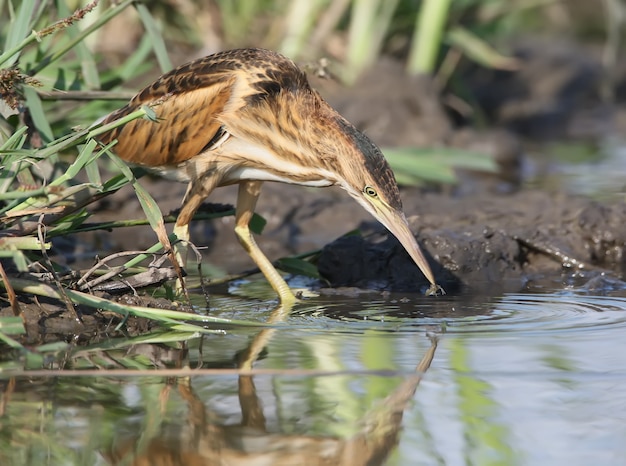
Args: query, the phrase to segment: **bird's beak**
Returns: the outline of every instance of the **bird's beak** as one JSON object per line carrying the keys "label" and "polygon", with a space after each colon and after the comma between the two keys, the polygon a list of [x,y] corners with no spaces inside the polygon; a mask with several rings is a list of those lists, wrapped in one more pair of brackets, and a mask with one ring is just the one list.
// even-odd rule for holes
{"label": "bird's beak", "polygon": [[436,294],[440,288],[436,283],[433,274],[429,265],[414,237],[408,225],[407,219],[403,213],[379,207],[376,211],[378,219],[399,241],[431,284],[431,289],[428,291],[435,290]]}

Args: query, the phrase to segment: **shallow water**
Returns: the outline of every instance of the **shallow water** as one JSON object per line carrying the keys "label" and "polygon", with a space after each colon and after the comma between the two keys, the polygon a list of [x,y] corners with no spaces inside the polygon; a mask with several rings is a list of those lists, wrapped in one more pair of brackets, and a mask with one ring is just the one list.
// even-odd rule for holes
{"label": "shallow water", "polygon": [[[212,299],[213,316],[275,321],[271,328],[229,328],[222,335],[188,336],[186,348],[177,343],[117,342],[76,350],[66,366],[99,370],[51,377],[40,372],[4,374],[0,424],[0,464],[131,464],[114,461],[135,450],[150,465],[158,458],[165,464],[320,464],[321,458],[336,458],[327,464],[358,464],[373,456],[372,464],[403,465],[552,465],[623,464],[626,452],[626,290],[614,290],[600,297],[572,287],[564,291],[490,296],[448,296],[435,299],[418,296],[369,294],[312,298],[295,307],[289,315],[274,312],[266,303],[228,297]],[[253,377],[238,375],[234,369],[245,360],[255,360]],[[139,375],[139,370],[158,367],[162,371]],[[191,453],[204,460],[195,463]]]}
{"label": "shallow water", "polygon": [[605,200],[624,200],[626,192],[626,140],[620,135],[610,135],[593,144],[577,141],[540,145],[536,154],[527,159],[523,177],[526,185]]}

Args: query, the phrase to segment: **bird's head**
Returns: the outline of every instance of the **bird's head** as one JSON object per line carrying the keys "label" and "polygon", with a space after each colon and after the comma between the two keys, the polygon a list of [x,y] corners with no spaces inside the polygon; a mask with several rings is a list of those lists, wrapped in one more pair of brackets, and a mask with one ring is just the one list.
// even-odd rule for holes
{"label": "bird's head", "polygon": [[339,167],[338,173],[340,186],[389,230],[400,242],[431,284],[428,294],[435,294],[442,291],[436,283],[430,267],[414,237],[410,229],[402,207],[399,190],[392,170],[380,150],[373,142],[344,119],[340,117],[337,121],[340,128],[340,132],[345,139],[341,145],[346,153],[342,156],[338,157]]}

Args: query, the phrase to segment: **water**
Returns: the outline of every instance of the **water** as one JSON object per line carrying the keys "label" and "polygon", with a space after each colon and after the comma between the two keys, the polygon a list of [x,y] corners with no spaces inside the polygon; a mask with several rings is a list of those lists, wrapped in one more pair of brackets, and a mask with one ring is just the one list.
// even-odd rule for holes
{"label": "water", "polygon": [[[187,349],[176,343],[124,342],[107,350],[100,344],[75,351],[67,365],[98,370],[52,377],[38,372],[4,374],[0,424],[0,464],[111,465],[136,450],[148,464],[200,464],[321,464],[362,464],[369,457],[385,458],[370,464],[405,465],[554,465],[623,464],[626,453],[626,308],[626,290],[613,290],[602,296],[588,294],[583,289],[571,288],[543,293],[442,297],[361,295],[351,298],[338,296],[314,298],[295,308],[291,314],[275,314],[269,305],[232,298],[213,298],[214,315],[265,321],[273,316],[276,325],[270,328],[229,328],[223,335],[187,336]],[[234,368],[245,359],[256,359],[254,377],[238,376]],[[144,372],[158,363],[162,372]]]}
{"label": "water", "polygon": [[610,135],[593,144],[577,141],[558,142],[553,144],[541,145],[537,153],[527,160],[525,172],[525,181],[529,185],[605,200],[623,200],[626,193],[626,140],[618,135]]}

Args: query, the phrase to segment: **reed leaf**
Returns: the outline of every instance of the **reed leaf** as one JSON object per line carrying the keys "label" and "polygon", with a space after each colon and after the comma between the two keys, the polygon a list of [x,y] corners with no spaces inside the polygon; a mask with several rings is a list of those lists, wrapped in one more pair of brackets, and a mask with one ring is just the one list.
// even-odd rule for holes
{"label": "reed leaf", "polygon": [[487,154],[459,149],[441,147],[437,148],[419,149],[415,148],[388,148],[384,150],[385,156],[395,173],[397,180],[400,184],[419,184],[425,181],[445,183],[453,183],[457,181],[454,169],[464,169],[488,172],[495,172],[497,167],[492,157]]}
{"label": "reed leaf", "polygon": [[494,48],[484,40],[465,28],[458,26],[453,28],[446,34],[446,38],[449,43],[463,52],[467,57],[481,65],[492,68],[512,71],[518,69],[520,64],[518,60],[514,58],[505,56],[501,54]]}
{"label": "reed leaf", "polygon": [[143,3],[137,2],[135,6],[140,18],[143,23],[153,48],[162,72],[165,73],[173,68],[171,61],[169,57],[165,43],[157,25],[154,19],[147,8]]}
{"label": "reed leaf", "polygon": [[437,57],[441,48],[443,34],[449,11],[451,0],[423,0],[418,14],[416,20],[407,68],[408,72],[412,74],[433,74],[435,70],[436,66]]}

